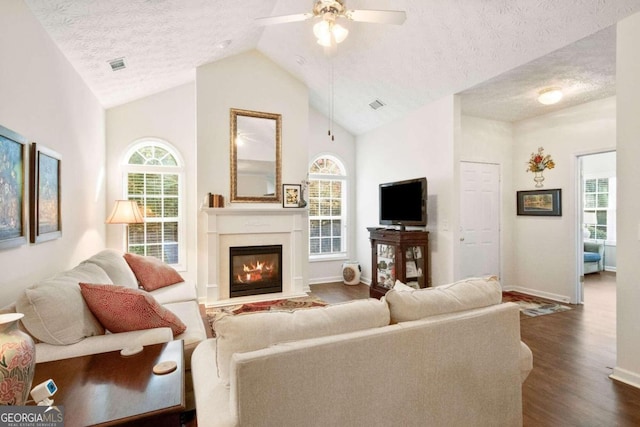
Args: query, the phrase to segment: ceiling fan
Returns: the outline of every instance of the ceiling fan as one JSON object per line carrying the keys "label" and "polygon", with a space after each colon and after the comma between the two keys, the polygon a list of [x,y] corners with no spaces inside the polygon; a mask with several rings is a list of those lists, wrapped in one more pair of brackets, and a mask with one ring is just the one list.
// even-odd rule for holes
{"label": "ceiling fan", "polygon": [[268,17],[255,19],[259,25],[269,25],[303,21],[316,18],[320,18],[319,22],[315,24],[313,30],[319,44],[326,47],[330,47],[343,41],[348,36],[348,30],[337,23],[337,19],[346,19],[358,22],[393,24],[398,25],[403,24],[406,19],[406,13],[403,11],[387,10],[347,10],[345,4],[346,0],[316,0],[312,12],[298,14]]}

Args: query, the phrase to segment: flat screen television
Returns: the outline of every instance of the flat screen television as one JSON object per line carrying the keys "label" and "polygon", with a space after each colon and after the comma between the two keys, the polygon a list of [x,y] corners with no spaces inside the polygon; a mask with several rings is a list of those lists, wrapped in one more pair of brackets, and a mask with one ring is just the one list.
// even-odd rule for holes
{"label": "flat screen television", "polygon": [[379,219],[381,225],[399,225],[401,230],[406,226],[427,226],[427,212],[426,208],[427,194],[427,181],[425,177],[413,179],[379,184]]}

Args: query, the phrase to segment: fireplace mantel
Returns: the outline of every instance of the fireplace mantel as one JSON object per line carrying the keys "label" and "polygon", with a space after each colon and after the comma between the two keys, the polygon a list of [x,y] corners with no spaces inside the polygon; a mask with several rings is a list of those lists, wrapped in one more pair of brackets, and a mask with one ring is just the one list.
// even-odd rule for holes
{"label": "fireplace mantel", "polygon": [[[207,216],[207,268],[206,305],[209,306],[250,302],[279,298],[288,298],[305,295],[309,291],[308,282],[308,212],[306,208],[242,208],[226,207],[224,208],[201,208]],[[229,250],[231,246],[271,245],[278,244],[283,246],[282,257],[283,293],[229,298]]]}

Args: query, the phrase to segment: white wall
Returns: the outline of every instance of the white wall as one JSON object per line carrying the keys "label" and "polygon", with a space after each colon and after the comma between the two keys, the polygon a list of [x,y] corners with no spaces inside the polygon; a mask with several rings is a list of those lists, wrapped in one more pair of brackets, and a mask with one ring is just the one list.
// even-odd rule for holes
{"label": "white wall", "polygon": [[[298,184],[306,177],[308,162],[308,135],[309,111],[308,92],[307,87],[256,50],[197,67],[196,72],[197,150],[197,200],[201,201],[208,192],[223,194],[228,205],[230,189],[230,134],[229,109],[234,108],[282,114],[282,184]],[[199,294],[204,296],[208,273],[206,262],[207,249],[206,230],[206,215],[200,214],[198,229],[198,280]],[[250,209],[258,204],[235,203],[233,207]],[[261,205],[256,207],[282,208],[281,204]],[[307,282],[307,269],[303,279]]]}
{"label": "white wall", "polygon": [[[129,148],[135,141],[145,137],[155,137],[169,142],[179,153],[185,165],[185,180],[183,187],[185,198],[184,223],[186,227],[186,257],[185,270],[179,272],[184,278],[196,282],[197,262],[196,230],[198,203],[196,199],[196,151],[195,83],[190,83],[135,101],[110,109],[106,112],[107,168],[107,211],[112,208],[114,200],[123,198],[125,194],[124,177],[121,165],[126,161],[124,157]],[[107,246],[125,251],[125,242],[124,225],[107,225]]]}
{"label": "white wall", "polygon": [[533,173],[525,172],[526,164],[532,152],[543,146],[546,154],[551,155],[556,165],[554,169],[544,171],[544,189],[562,188],[562,217],[544,217],[516,216],[514,202],[512,214],[516,219],[513,238],[516,243],[514,250],[516,261],[515,289],[525,292],[564,301],[576,302],[577,265],[578,261],[577,248],[579,237],[579,212],[576,195],[579,190],[579,182],[577,178],[577,155],[616,149],[616,99],[612,97],[584,104],[538,117],[514,123],[513,176],[513,191],[534,189]]}
{"label": "white wall", "polygon": [[105,156],[104,149],[104,110],[75,71],[56,47],[22,0],[2,0],[0,7],[0,124],[62,155],[61,186],[62,238],[36,245],[28,245],[0,251],[0,307],[16,299],[20,291],[37,281],[71,267],[104,247],[105,194],[104,189]]}
{"label": "white wall", "polygon": [[309,151],[308,167],[314,159],[320,155],[329,154],[334,156],[343,162],[349,176],[347,183],[348,193],[346,205],[348,214],[347,223],[349,231],[347,235],[347,254],[344,258],[332,260],[312,261],[309,266],[309,284],[342,281],[342,265],[345,260],[357,259],[355,250],[356,226],[356,205],[355,201],[356,193],[356,150],[355,137],[334,122],[333,127],[334,141],[327,135],[328,125],[328,118],[313,108],[309,109],[309,133],[308,137]]}
{"label": "white wall", "polygon": [[[514,247],[515,243],[513,239],[515,195],[513,187],[513,127],[511,123],[467,116],[463,115],[461,119],[461,141],[459,155],[459,161],[496,164],[500,166],[500,190],[501,194],[500,225],[500,254],[501,284],[505,287],[512,286],[515,282],[515,268]],[[458,266],[461,261],[456,250],[455,263],[455,271],[458,272]],[[455,274],[455,280],[462,278]]]}
{"label": "white wall", "polygon": [[378,184],[386,182],[426,176],[428,183],[428,199],[427,204],[429,237],[430,241],[429,255],[431,280],[434,285],[451,282],[453,278],[453,229],[455,216],[454,171],[454,146],[456,119],[456,101],[454,96],[448,96],[421,107],[404,118],[357,137],[356,180],[357,195],[356,234],[357,258],[363,268],[363,281],[371,281],[371,249],[367,227],[378,226]]}
{"label": "white wall", "polygon": [[617,28],[617,74],[616,78],[617,100],[617,163],[618,185],[617,246],[618,250],[617,269],[617,361],[613,376],[640,388],[640,311],[638,307],[640,303],[640,286],[638,285],[640,276],[640,199],[637,195],[640,184],[640,169],[637,164],[640,157],[640,121],[637,116],[640,109],[640,52],[636,46],[640,37],[640,14],[636,14],[619,22]]}

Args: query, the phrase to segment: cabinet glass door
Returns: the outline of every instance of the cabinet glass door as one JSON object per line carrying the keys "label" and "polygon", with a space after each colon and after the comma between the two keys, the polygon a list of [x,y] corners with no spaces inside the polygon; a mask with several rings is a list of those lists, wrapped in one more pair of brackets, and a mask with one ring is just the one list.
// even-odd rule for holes
{"label": "cabinet glass door", "polygon": [[377,285],[389,289],[393,288],[396,279],[395,266],[396,257],[395,246],[384,244],[377,244]]}
{"label": "cabinet glass door", "polygon": [[424,287],[424,274],[423,270],[424,262],[424,250],[422,246],[411,246],[406,248],[405,255],[405,270],[406,284],[416,289]]}

